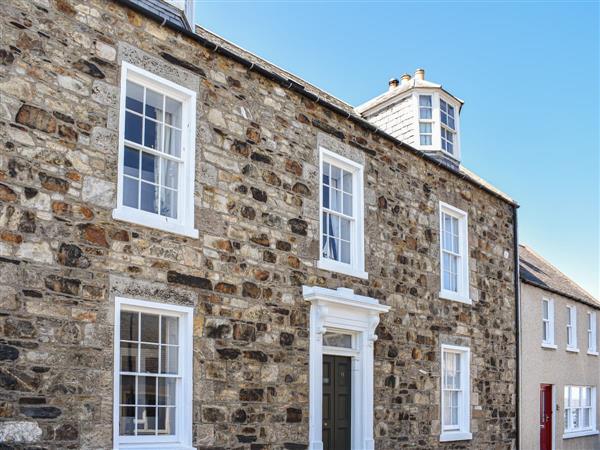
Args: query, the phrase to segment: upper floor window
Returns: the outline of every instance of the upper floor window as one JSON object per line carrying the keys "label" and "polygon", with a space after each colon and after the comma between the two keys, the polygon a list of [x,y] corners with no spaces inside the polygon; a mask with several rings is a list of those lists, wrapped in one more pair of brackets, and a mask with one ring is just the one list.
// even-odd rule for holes
{"label": "upper floor window", "polygon": [[321,213],[320,254],[319,267],[367,279],[367,275],[364,271],[364,230],[363,182],[363,169],[362,165],[324,149],[320,149],[320,169]]}
{"label": "upper floor window", "polygon": [[196,93],[125,62],[122,67],[119,154],[118,204],[112,216],[116,218],[193,237],[199,236],[193,226],[194,214],[194,201],[195,111]]}
{"label": "upper floor window", "polygon": [[589,311],[587,315],[588,321],[587,331],[588,339],[588,353],[591,354],[598,355],[597,346],[597,330],[596,311]]}
{"label": "upper floor window", "polygon": [[442,381],[441,411],[442,431],[440,441],[450,441],[471,439],[470,426],[470,353],[469,348],[449,345],[442,345],[442,371],[441,375]]}
{"label": "upper floor window", "polygon": [[442,149],[452,155],[454,155],[454,145],[456,132],[455,117],[455,108],[442,99],[440,99],[440,110],[441,132],[441,145]]}
{"label": "upper floor window", "polygon": [[468,242],[467,233],[468,229],[467,218],[467,213],[463,211],[444,203],[440,202],[440,245],[441,259],[440,263],[441,273],[441,289],[440,296],[447,299],[470,303],[469,294],[468,251]]}
{"label": "upper floor window", "polygon": [[587,434],[597,434],[596,427],[596,388],[591,386],[565,386],[564,391],[564,426],[565,434],[563,438],[575,437]]}
{"label": "upper floor window", "polygon": [[172,448],[191,448],[192,436],[191,404],[192,384],[192,308],[131,299],[117,298],[115,320],[114,430],[115,448]]}
{"label": "upper floor window", "polygon": [[566,324],[567,332],[567,350],[575,351],[579,351],[577,347],[577,321],[576,306],[567,306],[567,326]]}
{"label": "upper floor window", "polygon": [[419,129],[420,145],[427,146],[432,146],[433,124],[433,110],[432,95],[419,95]]}
{"label": "upper floor window", "polygon": [[553,300],[549,299],[542,299],[542,345],[548,347],[554,347],[554,304]]}

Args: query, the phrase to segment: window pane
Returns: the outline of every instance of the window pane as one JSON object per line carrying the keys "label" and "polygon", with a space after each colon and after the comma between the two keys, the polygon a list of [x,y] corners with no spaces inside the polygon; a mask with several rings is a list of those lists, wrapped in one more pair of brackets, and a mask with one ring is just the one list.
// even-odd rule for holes
{"label": "window pane", "polygon": [[420,110],[419,115],[420,119],[431,119],[432,117],[432,112],[431,108],[420,108]]}
{"label": "window pane", "polygon": [[329,198],[330,194],[329,192],[330,188],[326,185],[324,185],[322,186],[323,206],[325,208],[329,208],[330,203],[329,202]]}
{"label": "window pane", "polygon": [[347,264],[350,264],[351,260],[350,249],[350,243],[345,241],[340,241],[341,248],[340,261]]}
{"label": "window pane", "polygon": [[543,317],[544,319],[548,319],[549,317],[549,305],[548,301],[544,301],[542,302],[543,306]]}
{"label": "window pane", "polygon": [[333,211],[341,212],[341,191],[336,189],[331,188],[330,191],[330,209],[335,210]]}
{"label": "window pane", "polygon": [[137,401],[137,405],[156,405],[156,386],[157,378],[155,377],[138,376],[138,384]]}
{"label": "window pane", "polygon": [[158,183],[158,166],[160,159],[155,156],[148,153],[142,152],[142,168],[141,173],[142,179],[154,183]]}
{"label": "window pane", "polygon": [[182,127],[181,123],[182,107],[182,103],[176,100],[167,97],[165,104],[165,122],[170,125],[180,128]]}
{"label": "window pane", "polygon": [[138,199],[139,201],[139,191],[138,193],[139,186],[139,182],[136,180],[130,178],[124,177],[123,182],[123,204],[126,206],[132,207],[137,209],[139,206]]}
{"label": "window pane", "polygon": [[146,342],[159,343],[159,316],[154,314],[149,314],[141,313],[141,341]]}
{"label": "window pane", "polygon": [[161,145],[162,125],[159,123],[149,119],[145,119],[144,126],[144,146],[157,150],[163,149]]}
{"label": "window pane", "polygon": [[137,112],[141,114],[143,110],[143,87],[131,81],[127,81],[126,86],[126,108]]}
{"label": "window pane", "polygon": [[137,423],[137,435],[154,435],[156,428],[156,407],[137,407],[138,414]]}
{"label": "window pane", "polygon": [[340,236],[340,221],[339,217],[334,215],[330,215],[329,220],[329,227],[328,234],[331,236],[336,237],[336,238]]}
{"label": "window pane", "polygon": [[162,345],[161,348],[161,373],[166,374],[178,374],[178,354],[179,346],[166,346]]}
{"label": "window pane", "polygon": [[339,167],[333,166],[331,166],[331,181],[330,185],[335,188],[337,189],[341,189],[342,187],[342,181],[341,177],[342,171]]}
{"label": "window pane", "polygon": [[325,185],[329,185],[330,184],[329,182],[330,166],[327,162],[323,162],[323,182]]}
{"label": "window pane", "polygon": [[175,434],[175,408],[158,408],[158,435],[171,435]]}
{"label": "window pane", "polygon": [[121,364],[120,370],[123,372],[137,372],[137,356],[138,348],[137,344],[127,343],[121,342],[120,346]]}
{"label": "window pane", "polygon": [[343,213],[349,216],[353,216],[352,200],[352,196],[348,194],[343,194]]}
{"label": "window pane", "polygon": [[349,171],[344,171],[343,174],[343,188],[344,192],[351,194],[352,192],[352,173],[348,172]]}
{"label": "window pane", "polygon": [[335,239],[330,237],[328,240],[329,247],[328,248],[328,256],[330,259],[339,260],[340,257],[339,252],[339,239]]}
{"label": "window pane", "polygon": [[420,133],[429,134],[433,133],[432,132],[432,124],[430,123],[420,123],[419,126],[420,129]]}
{"label": "window pane", "polygon": [[165,188],[161,188],[161,209],[160,214],[164,216],[173,218],[177,218],[177,191]]}
{"label": "window pane", "polygon": [[178,345],[178,318],[169,316],[161,316],[161,342],[164,344],[171,344]]}
{"label": "window pane", "polygon": [[139,178],[139,157],[140,159],[139,151],[129,147],[125,147],[124,156],[124,174]]}
{"label": "window pane", "polygon": [[161,159],[161,165],[162,163],[161,172],[161,185],[171,188],[176,189],[178,188],[178,177],[179,163],[166,159]]}
{"label": "window pane", "polygon": [[135,143],[142,144],[142,117],[133,113],[127,111],[125,115],[125,139]]}
{"label": "window pane", "polygon": [[346,348],[352,348],[352,336],[348,334],[333,332],[326,332],[323,336],[323,345],[326,346]]}
{"label": "window pane", "polygon": [[146,89],[146,101],[145,116],[149,117],[158,121],[163,121],[163,96],[160,94],[150,89]]}
{"label": "window pane", "polygon": [[581,420],[582,424],[581,424],[583,428],[589,428],[590,426],[590,415],[591,409],[589,408],[584,408],[582,411],[582,416]]}
{"label": "window pane", "polygon": [[135,435],[135,407],[120,407],[119,434],[121,435]]}
{"label": "window pane", "polygon": [[432,143],[432,137],[429,135],[421,135],[420,138],[420,144],[423,145],[431,145]]}
{"label": "window pane", "polygon": [[130,340],[134,341],[138,340],[138,319],[139,313],[135,312],[127,311],[121,311],[120,316],[120,340]]}
{"label": "window pane", "polygon": [[157,203],[158,191],[155,185],[150,184],[142,182],[141,185],[141,209],[145,211],[156,213],[158,212]]}
{"label": "window pane", "polygon": [[172,378],[158,378],[158,405],[176,406],[176,379]]}
{"label": "window pane", "polygon": [[136,377],[134,376],[124,375],[120,377],[121,382],[120,387],[121,391],[120,396],[120,403],[123,405],[135,405],[135,383]]}
{"label": "window pane", "polygon": [[180,157],[181,153],[181,131],[168,126],[164,126],[165,136],[165,141],[164,152],[168,154],[173,156]]}
{"label": "window pane", "polygon": [[152,344],[141,344],[140,349],[140,372],[145,373],[158,373],[158,360],[159,346]]}
{"label": "window pane", "polygon": [[419,98],[419,102],[420,106],[432,107],[432,97],[428,95],[421,95]]}
{"label": "window pane", "polygon": [[349,219],[346,219],[342,218],[341,221],[341,230],[340,235],[342,240],[350,241],[350,230],[351,224]]}

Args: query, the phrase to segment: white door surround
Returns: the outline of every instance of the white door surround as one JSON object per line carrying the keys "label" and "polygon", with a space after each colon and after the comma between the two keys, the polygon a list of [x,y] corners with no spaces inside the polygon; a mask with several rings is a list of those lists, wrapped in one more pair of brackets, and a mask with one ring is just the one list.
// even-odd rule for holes
{"label": "white door surround", "polygon": [[[390,310],[389,306],[380,304],[376,299],[370,297],[355,295],[352,289],[340,288],[335,290],[314,286],[303,286],[303,298],[311,303],[310,317],[309,376],[309,450],[323,450],[322,433],[322,374],[323,354],[337,354],[352,357],[351,450],[374,450],[373,427],[373,344],[377,337],[374,333],[379,321],[379,315]],[[323,335],[327,330],[352,334],[352,349],[323,347]]]}

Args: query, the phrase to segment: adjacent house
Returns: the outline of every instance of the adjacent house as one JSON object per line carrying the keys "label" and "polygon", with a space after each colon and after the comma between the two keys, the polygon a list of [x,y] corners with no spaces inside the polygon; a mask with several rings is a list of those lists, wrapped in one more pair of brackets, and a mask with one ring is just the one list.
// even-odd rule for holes
{"label": "adjacent house", "polygon": [[[462,102],[441,85],[427,81],[423,70],[382,87],[386,92],[358,110],[287,72],[192,24],[192,2],[151,0],[9,0],[3,4],[0,61],[0,431],[3,448],[318,450],[467,449],[514,449],[517,441],[517,290],[516,204],[512,199],[464,168],[461,163],[460,117]],[[594,384],[582,378],[579,387]]]}
{"label": "adjacent house", "polygon": [[598,389],[600,382],[600,366],[598,329],[600,318],[600,302],[589,294],[547,261],[527,246],[520,245],[520,256],[521,298],[520,302],[521,318],[521,401],[520,405],[521,429],[521,448],[547,450],[600,450],[598,396]]}

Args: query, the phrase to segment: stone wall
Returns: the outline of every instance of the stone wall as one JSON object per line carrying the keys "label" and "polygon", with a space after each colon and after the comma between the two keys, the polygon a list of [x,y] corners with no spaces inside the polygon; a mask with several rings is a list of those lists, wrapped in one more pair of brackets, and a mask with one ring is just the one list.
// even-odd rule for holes
{"label": "stone wall", "polygon": [[[0,65],[0,435],[4,448],[112,448],[113,306],[115,294],[194,305],[194,443],[200,449],[305,449],[308,431],[308,306],[301,296],[301,284],[351,288],[393,307],[382,319],[375,348],[375,436],[378,450],[447,448],[508,449],[514,447],[516,409],[512,207],[496,197],[294,93],[116,3],[99,0],[10,0],[3,5]],[[197,91],[195,222],[201,237],[191,239],[111,219],[116,200],[119,75],[123,59]],[[370,279],[362,280],[318,269],[318,141],[365,162],[366,267]],[[468,343],[472,352],[472,442],[439,444],[439,399],[440,345],[444,342]],[[438,201],[442,200],[469,212],[471,306],[439,299]]]}

